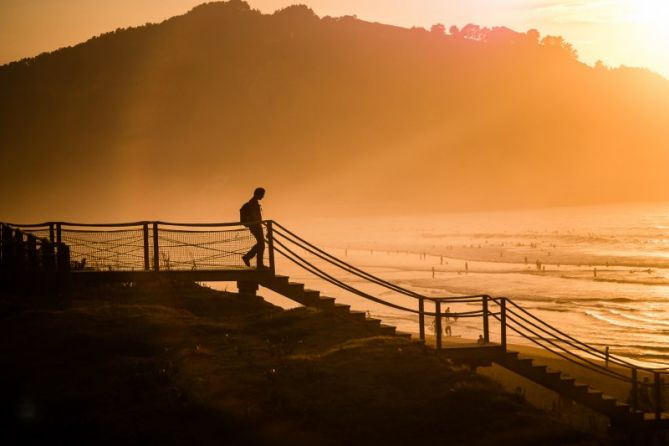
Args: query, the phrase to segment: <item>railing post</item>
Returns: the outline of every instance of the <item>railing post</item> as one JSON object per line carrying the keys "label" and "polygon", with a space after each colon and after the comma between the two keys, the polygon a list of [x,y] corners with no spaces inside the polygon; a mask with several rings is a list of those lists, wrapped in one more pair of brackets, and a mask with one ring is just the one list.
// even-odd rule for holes
{"label": "railing post", "polygon": [[435,327],[436,345],[436,349],[439,350],[442,348],[442,344],[441,309],[441,302],[436,300],[435,305]]}
{"label": "railing post", "polygon": [[425,328],[424,324],[425,320],[424,309],[424,300],[423,296],[418,298],[419,304],[419,338],[421,341],[425,341]]}
{"label": "railing post", "polygon": [[661,400],[662,394],[661,388],[662,384],[660,376],[661,376],[659,372],[654,372],[654,402],[655,416],[656,420],[660,420],[662,412],[662,404]]}
{"label": "railing post", "polygon": [[22,231],[17,228],[14,232],[14,251],[15,271],[19,273],[24,273],[26,265],[26,253],[24,239],[24,235]]}
{"label": "railing post", "polygon": [[53,223],[49,223],[49,240],[53,245],[55,242],[55,236],[54,225]]}
{"label": "railing post", "polygon": [[14,250],[13,229],[7,225],[2,225],[2,266],[3,270],[10,272],[14,269],[15,265],[14,260]]}
{"label": "railing post", "polygon": [[489,331],[489,319],[488,300],[488,296],[483,296],[482,300],[483,312],[483,339],[486,344],[490,342]]}
{"label": "railing post", "polygon": [[153,232],[153,243],[154,271],[160,271],[160,267],[159,248],[158,227],[158,223],[154,222],[152,226]]}
{"label": "railing post", "polygon": [[38,270],[38,261],[37,242],[36,237],[32,234],[28,234],[26,248],[27,246],[27,268],[30,273],[36,273]]}
{"label": "railing post", "polygon": [[0,224],[0,271],[4,271],[5,267],[5,263],[6,259],[4,259],[4,255],[6,250],[4,234],[5,232],[5,226],[4,224]]}
{"label": "railing post", "polygon": [[506,308],[507,298],[503,296],[500,300],[500,313],[501,329],[501,342],[502,350],[506,353],[507,345],[507,337],[506,314]]}
{"label": "railing post", "polygon": [[636,411],[638,408],[638,393],[639,395],[638,386],[638,372],[636,367],[632,369],[632,382],[631,399],[630,403],[633,411]]}
{"label": "railing post", "polygon": [[267,223],[267,234],[268,244],[269,266],[270,270],[272,274],[275,274],[275,260],[274,249],[273,226],[273,220],[268,220]]}
{"label": "railing post", "polygon": [[144,265],[144,270],[148,271],[150,270],[149,249],[149,230],[148,223],[143,223],[143,243]]}
{"label": "railing post", "polygon": [[46,272],[51,272],[55,271],[56,267],[56,261],[55,246],[50,240],[46,239],[42,239],[41,244],[40,251],[41,255],[42,267]]}
{"label": "railing post", "polygon": [[57,247],[56,269],[60,273],[65,273],[69,272],[70,268],[70,248],[66,244],[58,242]]}
{"label": "railing post", "polygon": [[55,223],[56,235],[56,239],[55,243],[56,253],[56,270],[60,273],[66,271],[69,266],[69,248],[65,249],[62,243],[62,229],[60,223]]}

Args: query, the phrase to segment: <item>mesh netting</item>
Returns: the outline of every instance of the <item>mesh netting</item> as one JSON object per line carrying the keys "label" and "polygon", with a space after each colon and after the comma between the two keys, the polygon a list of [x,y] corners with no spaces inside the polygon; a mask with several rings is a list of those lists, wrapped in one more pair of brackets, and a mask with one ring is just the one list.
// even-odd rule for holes
{"label": "mesh netting", "polygon": [[142,227],[135,229],[111,230],[99,230],[91,231],[87,230],[61,229],[61,241],[70,247],[70,259],[76,269],[111,270],[139,270],[144,269],[144,239]]}
{"label": "mesh netting", "polygon": [[159,228],[160,270],[193,270],[216,269],[245,266],[241,257],[248,252],[256,242],[248,229],[240,228],[225,230],[212,230],[200,231],[165,229]]}
{"label": "mesh netting", "polygon": [[[216,270],[245,267],[241,257],[255,245],[256,240],[247,228],[240,226],[225,226],[221,228],[202,228],[173,226],[168,229],[167,225],[158,225],[158,262],[161,270]],[[60,230],[60,241],[69,247],[71,267],[75,270],[124,271],[151,269],[155,266],[154,251],[154,236],[153,225],[149,223],[146,241],[143,227],[137,225],[119,228],[82,227],[63,225]],[[50,227],[23,228],[24,234],[31,234],[40,239],[50,239]],[[54,239],[58,229],[54,228]],[[264,250],[267,259],[268,250]]]}

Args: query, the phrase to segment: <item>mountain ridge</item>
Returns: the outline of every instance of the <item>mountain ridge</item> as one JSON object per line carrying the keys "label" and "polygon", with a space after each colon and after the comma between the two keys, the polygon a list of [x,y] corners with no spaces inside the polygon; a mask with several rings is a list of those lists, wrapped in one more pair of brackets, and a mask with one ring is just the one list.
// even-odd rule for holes
{"label": "mountain ridge", "polygon": [[[482,29],[473,24],[461,29],[409,29],[358,20],[354,17],[320,18],[304,6],[292,6],[268,16],[252,9],[244,2],[235,1],[203,4],[187,13],[158,24],[109,32],[79,45],[0,67],[0,116],[7,130],[0,137],[6,173],[0,181],[0,213],[19,219],[59,214],[102,218],[165,215],[213,218],[212,202],[238,201],[259,183],[267,186],[280,209],[317,209],[336,206],[393,212],[461,210],[669,199],[663,167],[667,165],[669,82],[645,69],[590,67],[578,61],[571,47],[560,38],[541,38],[537,32],[517,33],[506,28]],[[21,204],[41,199],[43,208],[28,212]],[[93,210],[102,201],[106,209]]]}

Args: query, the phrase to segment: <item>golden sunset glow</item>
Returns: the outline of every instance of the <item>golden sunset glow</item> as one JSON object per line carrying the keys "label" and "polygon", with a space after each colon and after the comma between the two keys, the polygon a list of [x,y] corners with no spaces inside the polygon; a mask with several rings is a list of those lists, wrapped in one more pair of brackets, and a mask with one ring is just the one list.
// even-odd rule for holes
{"label": "golden sunset glow", "polygon": [[667,51],[669,39],[669,2],[662,0],[625,0],[626,12],[629,14],[622,14],[619,18],[622,22],[627,18],[638,27],[639,32],[637,36],[632,36],[641,50],[645,49],[648,54],[654,54],[664,59],[665,63],[669,58]]}
{"label": "golden sunset glow", "polygon": [[666,444],[669,424],[669,0],[0,0],[0,356],[7,362],[0,388],[5,444],[250,445],[266,446],[337,445],[588,446]]}

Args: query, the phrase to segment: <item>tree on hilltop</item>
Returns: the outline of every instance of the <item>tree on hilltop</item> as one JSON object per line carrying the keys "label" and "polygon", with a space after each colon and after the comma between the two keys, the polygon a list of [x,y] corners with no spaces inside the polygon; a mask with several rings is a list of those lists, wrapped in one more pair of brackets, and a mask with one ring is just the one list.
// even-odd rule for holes
{"label": "tree on hilltop", "polygon": [[431,28],[431,32],[434,34],[439,35],[445,35],[446,31],[446,29],[444,25],[440,23],[436,23],[438,24],[434,24]]}
{"label": "tree on hilltop", "polygon": [[573,46],[573,45],[566,41],[560,36],[545,36],[541,41],[541,46],[548,49],[555,51],[557,53],[565,55],[573,59],[577,59],[578,55],[577,51]]}

